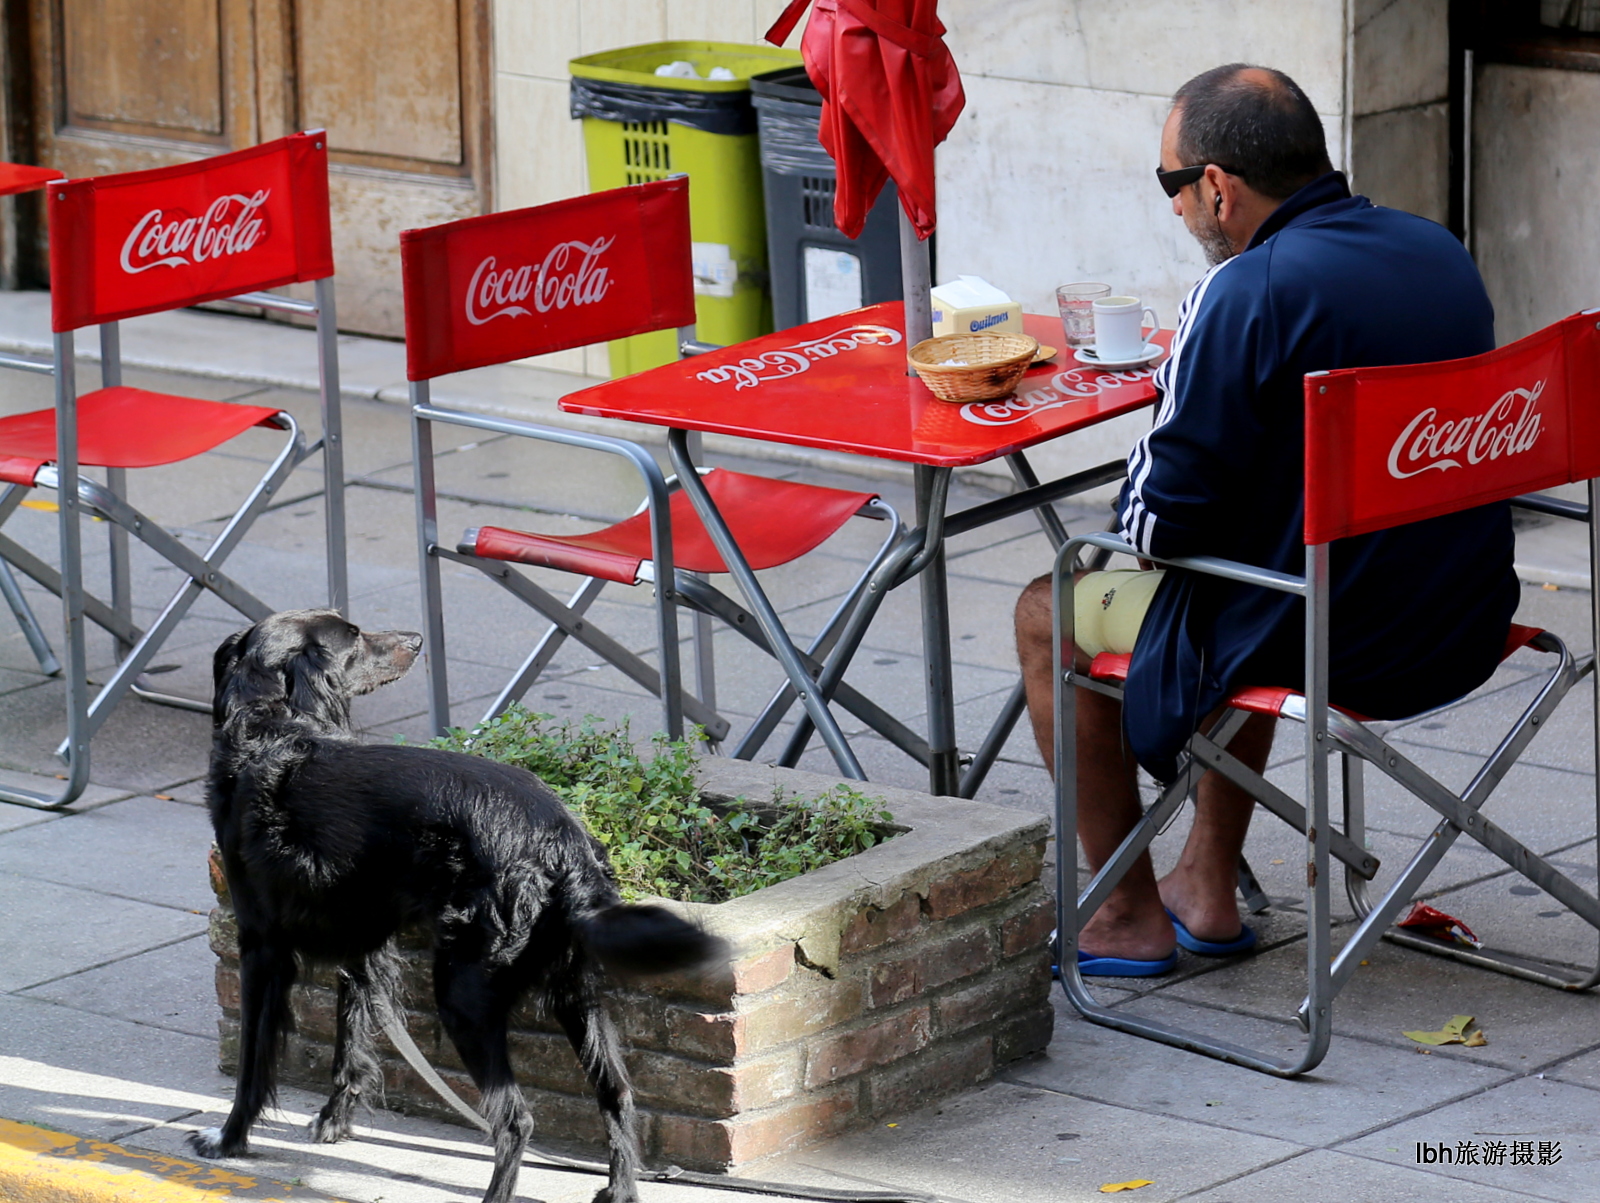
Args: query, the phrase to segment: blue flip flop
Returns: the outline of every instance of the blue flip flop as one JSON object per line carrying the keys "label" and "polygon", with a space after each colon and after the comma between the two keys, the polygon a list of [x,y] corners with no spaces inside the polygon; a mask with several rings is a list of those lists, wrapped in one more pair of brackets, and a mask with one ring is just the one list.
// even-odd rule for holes
{"label": "blue flip flop", "polygon": [[1177,950],[1164,958],[1157,960],[1137,960],[1105,956],[1094,956],[1079,950],[1077,954],[1079,973],[1086,976],[1131,977],[1152,977],[1167,974],[1177,967],[1178,960]]}
{"label": "blue flip flop", "polygon": [[1168,909],[1167,913],[1174,927],[1178,944],[1187,951],[1203,956],[1222,957],[1242,953],[1254,948],[1257,942],[1257,933],[1249,926],[1241,923],[1240,935],[1229,941],[1207,941],[1194,936],[1177,916]]}

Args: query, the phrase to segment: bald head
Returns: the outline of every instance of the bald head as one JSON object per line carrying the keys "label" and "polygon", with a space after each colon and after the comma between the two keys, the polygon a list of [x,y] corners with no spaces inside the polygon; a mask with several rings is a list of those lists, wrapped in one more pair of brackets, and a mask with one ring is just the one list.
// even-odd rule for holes
{"label": "bald head", "polygon": [[1287,75],[1273,69],[1236,63],[1212,69],[1190,80],[1175,94],[1173,102],[1178,118],[1176,151],[1183,165],[1215,164],[1240,177],[1262,196],[1279,201],[1331,169],[1322,124],[1306,94]]}

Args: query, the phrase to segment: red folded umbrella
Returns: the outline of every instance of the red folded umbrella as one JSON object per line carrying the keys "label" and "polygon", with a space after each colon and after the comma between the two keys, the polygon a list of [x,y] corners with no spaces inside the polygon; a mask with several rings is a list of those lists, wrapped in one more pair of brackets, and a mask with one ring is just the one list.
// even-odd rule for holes
{"label": "red folded umbrella", "polygon": [[[847,237],[857,237],[888,176],[898,185],[901,204],[921,238],[926,239],[936,226],[934,147],[945,139],[964,105],[964,95],[954,60],[942,39],[945,31],[936,14],[936,0],[817,0],[800,46],[808,74],[824,99],[819,140],[836,163],[835,223]],[[792,0],[765,37],[779,46],[787,39],[810,0]]]}

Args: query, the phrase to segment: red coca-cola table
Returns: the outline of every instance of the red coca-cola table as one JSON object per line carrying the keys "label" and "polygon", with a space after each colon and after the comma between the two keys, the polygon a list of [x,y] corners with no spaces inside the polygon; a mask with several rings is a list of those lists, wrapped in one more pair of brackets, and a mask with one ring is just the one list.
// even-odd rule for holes
{"label": "red coca-cola table", "polygon": [[[711,500],[689,471],[688,432],[706,432],[859,454],[915,464],[917,509],[914,525],[874,582],[878,595],[919,576],[928,680],[929,733],[925,741],[901,728],[883,733],[929,768],[932,793],[971,795],[1021,708],[1020,685],[962,781],[955,742],[943,545],[944,538],[1034,508],[1056,542],[1064,537],[1049,502],[1118,478],[1120,460],[1041,486],[1023,454],[1026,449],[1152,404],[1155,365],[1108,373],[1078,364],[1067,350],[1029,370],[1014,395],[998,401],[957,404],[940,401],[906,367],[903,304],[888,302],[811,323],[580,390],[560,400],[562,410],[669,427],[669,449],[685,486],[707,527],[727,529]],[[944,512],[950,470],[1007,457],[1022,492],[957,513]],[[1063,346],[1062,327],[1057,318],[1026,314],[1024,328],[1044,345]],[[730,569],[757,613],[772,613],[747,567],[729,559]],[[860,778],[859,763],[835,753],[842,773]],[[826,697],[832,685],[826,669],[819,686]],[[1171,332],[1161,331],[1154,341],[1169,347]],[[846,635],[838,672],[851,652]]]}

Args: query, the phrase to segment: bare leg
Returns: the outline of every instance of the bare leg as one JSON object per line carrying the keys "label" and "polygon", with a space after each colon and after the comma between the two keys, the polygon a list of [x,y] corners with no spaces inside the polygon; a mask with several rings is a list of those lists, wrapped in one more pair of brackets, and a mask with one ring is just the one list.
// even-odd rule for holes
{"label": "bare leg", "polygon": [[[1122,738],[1120,705],[1114,700],[1085,689],[1077,697],[1079,836],[1091,869],[1096,871],[1113,853],[1142,816],[1135,775],[1136,765]],[[1087,952],[1143,960],[1163,959],[1175,948],[1175,934],[1163,908],[1149,855],[1142,853],[1082,931],[1079,945]],[[1016,608],[1016,634],[1030,719],[1047,768],[1054,774],[1054,741],[1052,620],[1049,577],[1040,577],[1024,589]],[[1074,650],[1079,669],[1088,668],[1083,657]],[[1058,847],[1057,855],[1074,855],[1073,850]]]}
{"label": "bare leg", "polygon": [[[1203,775],[1197,788],[1194,821],[1177,866],[1159,882],[1160,897],[1196,938],[1226,942],[1239,935],[1241,929],[1236,899],[1237,867],[1256,801],[1235,784],[1213,771]],[[1268,760],[1275,730],[1275,719],[1254,713],[1229,744],[1229,751],[1256,772],[1262,772]]]}

